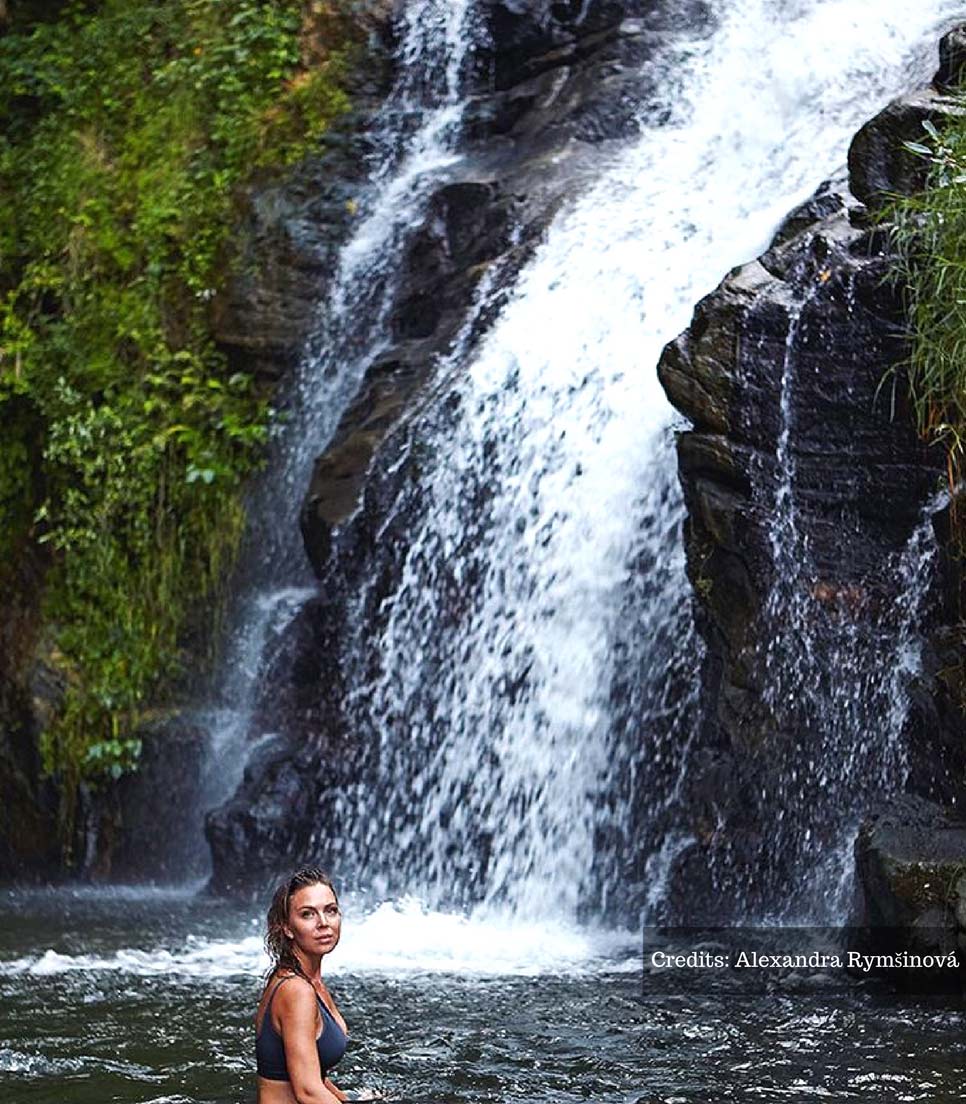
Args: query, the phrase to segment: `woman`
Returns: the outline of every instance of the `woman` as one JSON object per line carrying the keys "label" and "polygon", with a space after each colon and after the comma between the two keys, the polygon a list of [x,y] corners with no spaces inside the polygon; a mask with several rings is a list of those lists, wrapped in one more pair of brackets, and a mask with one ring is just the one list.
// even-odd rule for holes
{"label": "woman", "polygon": [[[333,1104],[349,1099],[327,1076],[330,1070],[346,1052],[347,1026],[321,976],[321,959],[338,945],[341,932],[341,914],[335,889],[329,877],[316,867],[299,870],[275,892],[269,911],[265,944],[273,963],[256,1014],[256,1058],[258,1074],[258,1104]],[[355,1100],[383,1099],[380,1094],[368,1094]]]}

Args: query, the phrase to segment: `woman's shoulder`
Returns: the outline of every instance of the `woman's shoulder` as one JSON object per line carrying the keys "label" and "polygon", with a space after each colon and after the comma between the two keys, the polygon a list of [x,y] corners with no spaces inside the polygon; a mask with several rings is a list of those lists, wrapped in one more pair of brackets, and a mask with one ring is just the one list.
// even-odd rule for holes
{"label": "woman's shoulder", "polygon": [[297,973],[290,971],[278,971],[269,979],[268,986],[274,988],[277,995],[276,999],[284,1006],[304,1004],[316,1001],[316,992],[309,980]]}

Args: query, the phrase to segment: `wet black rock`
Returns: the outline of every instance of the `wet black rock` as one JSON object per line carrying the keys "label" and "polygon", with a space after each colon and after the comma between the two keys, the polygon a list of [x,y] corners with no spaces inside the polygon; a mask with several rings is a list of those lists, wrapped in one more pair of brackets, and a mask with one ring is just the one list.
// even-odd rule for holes
{"label": "wet black rock", "polygon": [[874,209],[888,204],[890,196],[897,194],[910,195],[924,187],[930,165],[928,159],[906,147],[905,143],[922,143],[929,140],[923,124],[928,122],[940,127],[945,117],[962,114],[964,108],[947,94],[930,88],[894,102],[867,124],[857,135],[850,148],[849,161],[851,187],[855,197]]}
{"label": "wet black rock", "polygon": [[[251,756],[239,794],[209,816],[206,825],[206,833],[215,860],[210,885],[212,892],[235,895],[266,885],[307,849],[312,825],[321,812],[313,800],[312,767],[291,740],[275,737],[260,745]],[[258,778],[257,794],[249,796],[250,784]]]}
{"label": "wet black rock", "polygon": [[957,26],[944,37],[939,46],[940,66],[931,86],[894,101],[864,126],[855,137],[850,147],[848,160],[851,191],[855,197],[873,209],[888,205],[890,196],[912,194],[923,187],[930,165],[929,160],[907,148],[906,143],[922,144],[930,140],[923,124],[928,122],[940,128],[944,120],[963,113],[962,104],[951,94],[961,80],[966,62],[966,29]]}
{"label": "wet black rock", "polygon": [[[830,593],[865,585],[885,556],[903,547],[918,519],[924,499],[936,484],[942,457],[929,455],[919,444],[899,395],[899,418],[892,418],[891,392],[879,390],[883,378],[904,356],[904,323],[899,292],[888,279],[893,261],[885,249],[886,237],[855,223],[844,193],[827,187],[805,210],[830,212],[788,239],[789,222],[774,249],[733,273],[696,309],[691,328],[665,350],[658,372],[670,399],[695,425],[679,438],[679,465],[689,511],[688,545],[690,572],[700,596],[705,630],[724,663],[723,684],[749,692],[760,684],[756,636],[772,570],[771,516],[768,504],[756,499],[752,485],[773,481],[782,422],[780,381],[787,357],[794,358],[795,478],[819,585],[823,580]],[[749,739],[749,718],[733,693],[720,718],[733,738]],[[855,518],[856,526],[841,526],[844,517]]]}
{"label": "wet black rock", "polygon": [[940,65],[933,79],[933,86],[941,92],[955,90],[961,83],[966,72],[966,28],[958,26],[944,36],[939,46]]}
{"label": "wet black rock", "polygon": [[338,119],[322,137],[318,151],[285,171],[269,170],[239,197],[235,234],[227,258],[230,275],[222,291],[210,303],[213,336],[238,370],[250,371],[270,386],[286,378],[299,360],[319,321],[319,304],[325,301],[327,284],[335,271],[339,250],[353,226],[355,205],[366,182],[372,152],[372,126],[375,113],[387,94],[392,80],[390,6],[382,0],[363,0],[350,17],[360,53],[346,83],[353,110]]}
{"label": "wet black rock", "polygon": [[513,199],[505,196],[497,183],[470,181],[446,185],[431,198],[422,227],[413,235],[402,264],[403,277],[390,324],[394,340],[391,349],[370,365],[358,394],[345,413],[333,439],[316,464],[302,512],[302,529],[306,550],[317,574],[321,577],[329,554],[331,531],[348,518],[357,506],[372,462],[387,435],[409,408],[414,397],[429,379],[432,359],[456,339],[469,299],[486,268],[509,250]]}
{"label": "wet black rock", "polygon": [[[862,973],[877,974],[891,986],[925,991],[961,991],[966,987],[966,821],[958,819],[953,811],[906,793],[885,803],[863,822],[856,840],[856,900],[850,926],[850,948],[870,957]],[[915,968],[896,968],[895,963],[915,962]]]}
{"label": "wet black rock", "polygon": [[213,855],[210,887],[214,892],[235,895],[266,886],[284,869],[303,859],[332,866],[327,830],[329,804],[334,793],[363,779],[369,766],[371,747],[345,724],[343,710],[347,686],[339,666],[338,633],[344,628],[339,607],[322,596],[305,603],[268,659],[259,679],[259,694],[251,724],[253,732],[262,733],[246,765],[242,782],[230,800],[208,814],[204,829]]}
{"label": "wet black rock", "polygon": [[[851,931],[853,948],[868,955],[889,957],[871,959],[867,970],[895,986],[927,991],[961,991],[966,987],[966,821],[960,820],[953,811],[907,793],[884,804],[863,822],[854,847],[857,876],[856,906]],[[897,952],[915,957],[916,969],[898,969],[891,965]],[[943,965],[935,965],[936,956],[942,956]]]}
{"label": "wet black rock", "polygon": [[966,933],[966,821],[957,820],[950,811],[920,797],[905,794],[887,803],[862,823],[855,846],[859,896],[856,924],[901,930],[909,932],[909,943],[915,943],[915,933],[933,929],[934,936],[944,929],[957,926]]}
{"label": "wet black rock", "polygon": [[[776,581],[775,534],[780,466],[793,463],[796,538],[808,554],[786,617],[803,619],[794,630],[815,636],[807,647],[821,649],[824,638],[840,640],[885,641],[910,583],[894,567],[944,480],[944,453],[919,441],[904,385],[903,366],[909,331],[887,227],[877,226],[856,195],[876,204],[884,191],[912,189],[919,178],[900,147],[926,119],[953,108],[930,89],[893,103],[858,133],[849,156],[850,177],[832,181],[785,221],[768,253],[731,273],[696,309],[690,329],[666,348],[658,370],[665,391],[693,425],[678,440],[679,469],[688,511],[685,539],[699,629],[710,650],[705,704],[710,728],[686,785],[695,845],[681,857],[671,897],[712,904],[722,869],[772,888],[801,884],[801,854],[781,853],[776,807],[787,792],[804,793],[830,765],[815,742],[816,716],[775,705],[767,658],[776,627],[765,612]],[[924,601],[927,634],[921,669],[909,686],[910,705],[903,732],[909,754],[907,787],[943,803],[963,802],[966,765],[963,713],[943,672],[956,657],[955,567],[940,555],[941,570]],[[859,795],[851,791],[829,817],[846,829],[862,811]],[[818,853],[838,846],[830,824],[816,823],[807,839],[829,832]],[[934,524],[942,549],[949,518],[937,503]],[[854,732],[855,738],[885,741],[883,732]],[[785,692],[805,697],[808,690],[791,682]],[[885,726],[880,714],[853,723]],[[759,906],[775,908],[765,887]],[[786,377],[795,388],[783,398]]]}

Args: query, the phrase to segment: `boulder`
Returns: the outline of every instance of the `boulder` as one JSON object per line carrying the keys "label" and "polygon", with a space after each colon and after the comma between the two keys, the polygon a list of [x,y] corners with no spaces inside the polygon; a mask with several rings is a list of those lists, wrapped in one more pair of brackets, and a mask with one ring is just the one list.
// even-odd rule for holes
{"label": "boulder", "polygon": [[[874,964],[870,971],[894,985],[919,991],[961,991],[966,983],[966,822],[957,818],[954,811],[907,793],[883,804],[862,824],[855,845],[857,880],[857,909],[850,932],[853,949],[881,958],[869,960]],[[921,964],[925,956],[947,956],[954,954],[955,967]],[[917,956],[912,967],[898,969],[891,963],[909,961],[901,955]]]}
{"label": "boulder", "polygon": [[940,65],[933,79],[933,86],[941,92],[956,90],[962,82],[966,67],[966,27],[961,25],[954,28],[943,37],[939,47]]}
{"label": "boulder", "polygon": [[908,933],[908,946],[918,945],[919,933],[932,928],[937,933],[955,929],[966,932],[966,821],[958,821],[950,811],[920,797],[905,794],[885,804],[862,823],[855,845],[855,858],[860,894],[857,921],[862,926],[899,929]]}

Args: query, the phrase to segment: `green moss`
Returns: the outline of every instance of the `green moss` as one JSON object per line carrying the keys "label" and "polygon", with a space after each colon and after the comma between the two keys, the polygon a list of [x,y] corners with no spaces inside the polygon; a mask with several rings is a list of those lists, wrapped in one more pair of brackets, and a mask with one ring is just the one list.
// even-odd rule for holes
{"label": "green moss", "polygon": [[298,0],[108,0],[99,4],[68,3],[48,22],[17,21],[0,42],[0,416],[30,407],[30,432],[6,434],[0,446],[0,504],[4,533],[23,533],[50,546],[54,564],[46,592],[45,615],[52,629],[51,661],[63,670],[69,687],[61,719],[44,735],[44,763],[70,791],[77,781],[129,769],[136,762],[138,717],[179,678],[187,617],[202,602],[216,607],[244,525],[243,481],[261,463],[271,414],[268,397],[248,375],[232,372],[210,338],[207,302],[225,281],[227,248],[239,187],[254,176],[302,157],[347,101],[340,85],[348,57],[332,12],[326,49],[304,48],[311,14]]}

